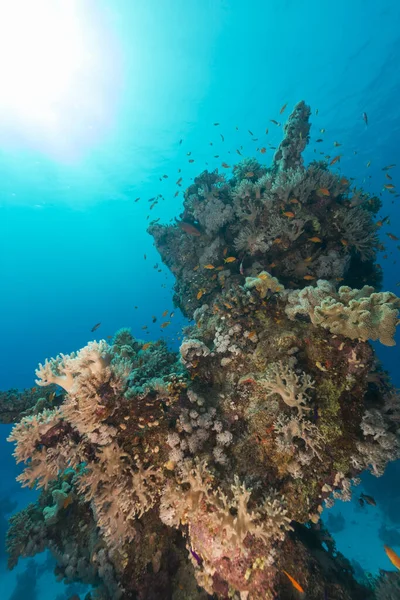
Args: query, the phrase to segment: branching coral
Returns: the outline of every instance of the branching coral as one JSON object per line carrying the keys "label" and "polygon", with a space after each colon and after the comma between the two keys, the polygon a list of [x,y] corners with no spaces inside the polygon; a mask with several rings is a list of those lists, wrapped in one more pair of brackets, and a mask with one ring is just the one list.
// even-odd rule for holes
{"label": "branching coral", "polygon": [[278,394],[287,406],[293,408],[297,408],[300,418],[304,411],[312,410],[304,405],[310,400],[307,392],[314,387],[314,382],[308,374],[304,373],[297,375],[294,370],[281,362],[271,364],[261,379],[256,380],[266,391],[268,397]]}

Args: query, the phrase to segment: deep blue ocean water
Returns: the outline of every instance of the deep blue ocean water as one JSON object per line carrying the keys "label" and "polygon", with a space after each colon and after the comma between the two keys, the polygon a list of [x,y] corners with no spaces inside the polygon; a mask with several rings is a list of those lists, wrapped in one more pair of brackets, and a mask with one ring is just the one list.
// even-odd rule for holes
{"label": "deep blue ocean water", "polygon": [[[146,229],[152,218],[167,222],[180,214],[183,196],[174,197],[177,179],[182,175],[185,188],[200,171],[236,161],[236,148],[243,146],[243,154],[252,157],[258,144],[248,132],[277,146],[283,131],[269,120],[280,120],[279,109],[287,103],[286,115],[301,98],[312,107],[311,141],[305,155],[306,161],[315,159],[320,151],[333,154],[334,142],[341,143],[339,171],[383,200],[382,217],[389,216],[391,221],[379,233],[388,250],[379,256],[386,290],[399,292],[400,260],[398,241],[388,239],[387,232],[400,236],[399,198],[383,190],[385,165],[398,163],[390,172],[395,185],[399,179],[400,79],[400,3],[394,0],[337,0],[333,2],[282,0],[70,0],[14,0],[0,5],[0,332],[0,389],[33,387],[35,366],[47,357],[79,349],[90,340],[108,337],[121,327],[130,327],[134,335],[145,340],[163,337],[176,349],[184,319],[176,309],[170,327],[160,330],[162,311],[172,311],[172,275],[164,268]],[[378,508],[361,510],[357,503],[337,504],[331,513],[345,516],[345,528],[336,535],[339,550],[374,574],[381,568],[392,569],[378,533],[382,526],[395,530],[396,499],[400,498],[399,465],[392,465],[379,481],[366,476],[362,485],[378,500]],[[11,445],[5,442],[10,426],[0,426],[2,494],[24,506],[35,494],[19,490]],[[29,599],[52,600],[65,592],[53,583],[51,570],[33,578]],[[27,561],[8,575],[1,550],[0,576],[8,599],[17,600],[15,575],[26,568]],[[398,386],[399,382],[399,349],[378,347],[377,351]],[[150,199],[160,194],[164,196],[150,212]],[[268,165],[274,152],[270,149],[262,159]],[[97,321],[102,324],[94,334],[89,331]],[[315,142],[324,128],[323,144]],[[368,114],[368,127],[361,116]]]}

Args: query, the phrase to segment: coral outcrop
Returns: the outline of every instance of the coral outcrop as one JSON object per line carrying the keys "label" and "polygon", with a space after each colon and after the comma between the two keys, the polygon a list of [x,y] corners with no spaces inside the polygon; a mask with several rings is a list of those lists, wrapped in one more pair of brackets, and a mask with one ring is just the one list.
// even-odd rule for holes
{"label": "coral outcrop", "polygon": [[[49,547],[57,561],[57,574],[67,582],[84,581],[94,586],[90,597],[136,599],[230,598],[256,600],[290,599],[297,594],[288,573],[306,593],[309,600],[373,600],[373,590],[356,582],[350,564],[338,552],[318,519],[338,499],[349,500],[360,473],[367,468],[380,477],[389,461],[400,457],[399,435],[400,401],[376,358],[369,339],[392,346],[400,301],[394,294],[379,291],[380,274],[374,260],[378,243],[374,218],[380,202],[356,189],[351,190],[349,180],[332,172],[326,162],[304,165],[302,153],[308,141],[310,109],[300,102],[289,117],[282,141],[269,168],[251,157],[234,166],[231,178],[204,170],[185,191],[184,210],[177,224],[149,226],[164,262],[176,276],[175,302],[192,321],[176,355],[162,341],[142,343],[124,329],[110,342],[92,342],[78,352],[46,361],[37,371],[37,386],[58,385],[64,390],[56,405],[36,405],[16,423],[10,436],[17,461],[26,464],[19,481],[42,489],[39,501],[13,517],[7,541],[11,567],[23,556],[31,556]],[[381,598],[394,583],[383,577],[378,588]]]}

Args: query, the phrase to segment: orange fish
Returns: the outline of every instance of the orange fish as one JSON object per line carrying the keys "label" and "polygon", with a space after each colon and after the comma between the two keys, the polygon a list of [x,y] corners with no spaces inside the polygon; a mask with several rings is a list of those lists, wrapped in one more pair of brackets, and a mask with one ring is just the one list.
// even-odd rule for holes
{"label": "orange fish", "polygon": [[231,304],[227,302],[224,302],[224,306],[229,309],[232,309],[233,308]]}
{"label": "orange fish", "polygon": [[163,317],[167,316],[167,315],[169,311],[167,310],[165,310],[162,314]]}
{"label": "orange fish", "polygon": [[347,245],[348,247],[348,241],[344,239],[339,240],[341,241],[342,245],[346,247]]}
{"label": "orange fish", "polygon": [[160,326],[161,328],[165,328],[172,322],[168,321],[165,321],[167,322],[163,322]]}
{"label": "orange fish", "polygon": [[149,343],[145,343],[142,347],[141,350],[144,351],[148,349],[152,344],[152,342],[147,342]]}
{"label": "orange fish", "polygon": [[199,265],[196,265],[193,269],[193,271],[197,271],[199,269]]}
{"label": "orange fish", "polygon": [[287,103],[286,103],[281,107],[280,111],[280,115],[281,113],[282,115],[285,110],[287,106]]}
{"label": "orange fish", "polygon": [[199,301],[206,291],[204,288],[203,288],[199,290],[196,297],[198,301]]}
{"label": "orange fish", "polygon": [[317,193],[320,195],[326,196],[330,196],[330,193],[328,189],[326,188],[321,188],[317,190]]}
{"label": "orange fish", "polygon": [[236,261],[238,259],[235,257],[232,256],[228,257],[224,259],[224,263],[231,263]]}
{"label": "orange fish", "polygon": [[342,179],[341,177],[340,184],[345,186],[349,185],[349,180],[347,178],[343,177]]}
{"label": "orange fish", "polygon": [[221,166],[224,168],[230,168],[230,166],[225,162],[223,162]]}
{"label": "orange fish", "polygon": [[73,501],[72,495],[69,495],[63,502],[63,508],[66,509]]}
{"label": "orange fish", "polygon": [[263,147],[260,149],[260,153],[264,154],[265,152],[266,154],[266,149],[267,148]]}
{"label": "orange fish", "polygon": [[246,173],[245,172],[245,177],[248,178],[250,178],[254,176],[254,172],[250,171]]}
{"label": "orange fish", "polygon": [[307,239],[310,241],[314,243],[320,243],[322,242],[321,238],[317,237],[318,236],[314,236],[310,238]]}
{"label": "orange fish", "polygon": [[189,223],[184,221],[180,221],[179,223],[178,221],[178,225],[182,230],[190,235],[196,236],[200,236],[201,232],[193,225]]}
{"label": "orange fish", "polygon": [[395,551],[388,546],[384,544],[384,548],[387,555],[389,559],[396,568],[400,570],[400,558]]}
{"label": "orange fish", "polygon": [[315,276],[310,275],[306,275],[302,278],[305,280],[309,280],[310,281],[315,279]]}
{"label": "orange fish", "polygon": [[282,242],[282,238],[278,238],[280,237],[277,238],[271,243],[276,244],[277,244]]}
{"label": "orange fish", "polygon": [[257,333],[255,330],[249,333],[247,337],[251,340],[252,340],[256,337]]}
{"label": "orange fish", "polygon": [[223,265],[219,266],[215,269],[218,271],[221,271],[225,268],[222,266]]}
{"label": "orange fish", "polygon": [[[276,263],[274,262],[273,262],[269,264],[269,268],[273,268],[276,267]],[[262,277],[261,278],[262,280]]]}
{"label": "orange fish", "polygon": [[383,187],[386,189],[393,189],[396,187],[392,184],[385,184]]}
{"label": "orange fish", "polygon": [[337,162],[340,161],[341,157],[341,155],[338,155],[336,156],[331,160],[329,164],[332,166],[333,165]]}
{"label": "orange fish", "polygon": [[37,390],[37,386],[36,388],[35,386],[31,388],[31,392],[36,392]]}
{"label": "orange fish", "polygon": [[397,241],[399,240],[399,238],[393,234],[389,233],[385,234],[392,240]]}
{"label": "orange fish", "polygon": [[294,213],[290,211],[287,211],[283,213],[283,215],[289,218],[294,218],[295,216],[295,214]]}
{"label": "orange fish", "polygon": [[207,264],[206,266],[205,264],[203,268],[210,270],[211,270],[215,268],[214,265],[210,264]]}
{"label": "orange fish", "polygon": [[292,198],[288,201],[292,204],[300,204],[300,203],[296,198]]}
{"label": "orange fish", "polygon": [[[304,593],[304,590],[300,584],[288,573],[284,570],[283,571],[283,572],[288,578],[292,584],[294,588],[298,591],[302,593]],[[400,563],[400,558],[399,561]]]}
{"label": "orange fish", "polygon": [[308,263],[312,261],[312,256],[310,256],[304,259],[304,262]]}

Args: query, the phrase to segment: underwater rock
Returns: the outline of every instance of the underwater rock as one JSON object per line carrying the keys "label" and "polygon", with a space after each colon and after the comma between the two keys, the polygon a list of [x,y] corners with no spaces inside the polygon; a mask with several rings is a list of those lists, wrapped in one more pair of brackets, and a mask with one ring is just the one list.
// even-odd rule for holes
{"label": "underwater rock", "polygon": [[15,458],[26,465],[18,479],[22,484],[42,488],[38,501],[12,518],[8,539],[11,567],[22,557],[50,548],[57,561],[58,578],[92,584],[103,598],[204,598],[206,593],[218,598],[269,600],[292,597],[294,581],[310,600],[366,600],[373,597],[373,590],[356,582],[350,563],[336,551],[333,540],[320,522],[321,513],[337,499],[349,500],[360,473],[368,467],[376,477],[400,454],[397,426],[400,416],[400,401],[388,379],[384,378],[369,338],[391,345],[400,300],[392,294],[373,291],[381,277],[374,260],[377,242],[373,218],[379,203],[359,191],[350,191],[349,180],[332,173],[325,162],[303,166],[302,152],[308,140],[310,110],[304,103],[298,104],[285,127],[285,137],[268,169],[250,157],[234,167],[231,180],[215,171],[201,173],[185,192],[184,211],[175,225],[152,224],[149,229],[164,262],[176,276],[174,301],[195,323],[186,328],[178,356],[160,342],[139,342],[126,330],[119,331],[112,342],[92,342],[78,352],[48,360],[37,371],[39,387],[58,383],[67,391],[59,405],[26,415],[15,425],[9,439],[16,443]]}

